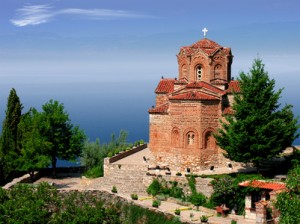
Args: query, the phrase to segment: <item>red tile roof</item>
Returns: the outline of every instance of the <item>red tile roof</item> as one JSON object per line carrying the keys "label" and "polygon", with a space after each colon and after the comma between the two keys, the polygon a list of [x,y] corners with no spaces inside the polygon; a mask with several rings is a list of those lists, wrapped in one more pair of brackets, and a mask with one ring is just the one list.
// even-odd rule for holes
{"label": "red tile roof", "polygon": [[200,82],[196,82],[190,83],[185,87],[190,88],[205,88],[217,93],[223,94],[225,93],[224,90],[218,88],[210,84],[203,81],[198,81]]}
{"label": "red tile roof", "polygon": [[255,188],[267,189],[272,190],[278,190],[285,189],[286,187],[285,183],[275,182],[270,182],[255,180],[251,181],[247,181],[240,183],[239,182],[239,186],[243,186],[245,187],[249,186]]}
{"label": "red tile roof", "polygon": [[238,81],[237,80],[234,80],[230,81],[230,82],[228,86],[227,93],[234,93],[232,92],[240,93],[240,85]]}
{"label": "red tile roof", "polygon": [[148,112],[151,113],[167,113],[169,106],[169,105],[167,102],[166,104],[153,108],[149,109]]}
{"label": "red tile roof", "polygon": [[174,95],[169,98],[171,100],[220,100],[220,98],[216,96],[211,95],[204,93],[195,91],[191,91],[191,92],[182,93],[177,95]]}
{"label": "red tile roof", "polygon": [[233,115],[234,113],[234,112],[230,106],[226,107],[223,111],[223,115]]}
{"label": "red tile roof", "polygon": [[203,51],[208,55],[212,55],[219,50],[222,50],[226,55],[230,55],[231,53],[231,49],[229,48],[223,48],[222,46],[211,40],[206,38],[204,38],[193,44],[189,46],[182,47],[181,50],[185,52],[185,54],[190,55],[195,51],[195,50],[200,48]]}
{"label": "red tile roof", "polygon": [[170,93],[174,91],[174,82],[177,80],[173,79],[161,79],[156,89],[155,88],[155,93]]}

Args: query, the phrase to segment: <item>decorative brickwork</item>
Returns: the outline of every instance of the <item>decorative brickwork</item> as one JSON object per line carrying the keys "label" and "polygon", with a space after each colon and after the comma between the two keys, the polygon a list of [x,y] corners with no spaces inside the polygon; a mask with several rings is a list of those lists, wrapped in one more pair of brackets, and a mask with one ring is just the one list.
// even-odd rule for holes
{"label": "decorative brickwork", "polygon": [[215,42],[205,38],[192,45],[181,48],[177,56],[179,74],[177,79],[166,79],[162,77],[155,91],[156,95],[156,106],[149,110],[149,123],[150,135],[149,147],[155,158],[157,164],[167,166],[171,169],[180,171],[184,171],[188,168],[193,172],[199,171],[214,166],[222,165],[226,166],[225,159],[222,155],[223,150],[217,146],[214,134],[220,126],[219,120],[225,114],[232,114],[231,103],[232,105],[232,93],[240,89],[236,81],[231,82],[231,68],[232,58],[231,49],[223,47]]}

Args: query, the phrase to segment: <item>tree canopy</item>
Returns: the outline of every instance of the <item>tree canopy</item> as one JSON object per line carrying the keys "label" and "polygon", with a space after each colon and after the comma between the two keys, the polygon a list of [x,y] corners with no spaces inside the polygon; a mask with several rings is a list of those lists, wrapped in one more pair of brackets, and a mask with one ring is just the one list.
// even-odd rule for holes
{"label": "tree canopy", "polygon": [[18,140],[18,124],[21,118],[22,105],[18,96],[15,89],[11,89],[8,99],[5,118],[3,122],[2,129],[2,133],[0,141],[0,159],[1,157],[0,164],[1,168],[0,169],[1,175],[0,173],[1,182],[3,182],[10,177],[15,168],[16,164],[16,159],[19,153],[18,143],[17,138]]}
{"label": "tree canopy", "polygon": [[19,130],[19,136],[20,154],[18,158],[18,170],[28,172],[30,175],[33,182],[34,171],[44,168],[50,165],[50,158],[46,154],[47,151],[50,150],[50,143],[47,142],[45,137],[41,135],[40,130],[41,115],[35,108],[31,108],[28,112],[22,115],[21,120],[18,126]]}
{"label": "tree canopy", "polygon": [[43,111],[41,112],[40,133],[45,139],[49,145],[48,149],[45,153],[51,160],[53,171],[53,176],[56,176],[56,165],[57,159],[68,160],[74,160],[80,156],[86,137],[83,131],[77,126],[73,126],[70,121],[68,113],[64,110],[64,105],[56,101],[51,100],[42,106]]}
{"label": "tree canopy", "polygon": [[240,93],[234,93],[234,102],[232,108],[235,114],[226,116],[224,120],[221,120],[221,127],[215,137],[219,146],[226,151],[225,156],[234,161],[241,162],[251,162],[258,167],[261,161],[265,159],[270,159],[277,155],[287,147],[291,146],[292,142],[300,135],[297,132],[299,125],[297,124],[298,120],[293,114],[291,105],[286,105],[282,108],[278,101],[282,92],[282,88],[275,92],[275,80],[269,78],[268,73],[264,69],[264,65],[260,59],[255,59],[248,74],[241,72],[238,79],[240,87]]}

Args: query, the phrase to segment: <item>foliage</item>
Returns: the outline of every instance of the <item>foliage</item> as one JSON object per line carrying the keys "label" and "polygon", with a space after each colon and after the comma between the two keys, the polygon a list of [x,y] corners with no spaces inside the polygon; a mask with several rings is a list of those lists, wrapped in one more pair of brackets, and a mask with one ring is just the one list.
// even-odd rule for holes
{"label": "foliage", "polygon": [[93,200],[85,195],[81,193],[74,191],[76,192],[71,192],[68,196],[62,199],[62,209],[57,212],[54,216],[52,223],[92,223],[96,224],[99,223],[103,223],[120,224],[121,223],[120,219],[119,214],[120,213],[116,207],[112,206],[105,208],[102,202],[97,200]]}
{"label": "foliage", "polygon": [[208,216],[204,215],[203,214],[200,218],[200,221],[203,222],[207,222],[208,220]]}
{"label": "foliage", "polygon": [[0,156],[1,160],[0,167],[0,182],[4,183],[9,177],[12,177],[14,171],[17,164],[16,160],[18,156],[19,152],[18,144],[17,139],[18,141],[18,125],[20,121],[21,117],[21,112],[23,108],[15,89],[11,89],[8,99],[5,118],[3,122],[2,129],[2,133],[0,141]]}
{"label": "foliage", "polygon": [[113,193],[117,193],[118,192],[116,186],[113,186],[111,192]]}
{"label": "foliage", "polygon": [[162,189],[160,182],[159,183],[158,179],[154,179],[150,185],[148,186],[147,190],[146,190],[149,195],[155,196],[160,193],[161,193]]}
{"label": "foliage", "polygon": [[19,184],[14,186],[7,194],[1,205],[0,223],[47,223],[51,216],[51,213],[55,211],[55,208],[59,206],[59,202],[56,189],[55,189],[47,184],[40,184],[35,188],[34,186],[25,184]]}
{"label": "foliage", "polygon": [[231,220],[231,224],[237,224],[237,221],[235,220]]}
{"label": "foliage", "polygon": [[74,126],[72,125],[68,114],[65,110],[64,105],[56,101],[51,100],[42,106],[43,111],[41,113],[41,135],[46,138],[46,140],[50,146],[46,153],[46,154],[51,160],[53,171],[53,176],[56,176],[56,164],[57,158],[65,160],[75,160],[81,153],[86,136],[82,130],[80,130],[78,126]]}
{"label": "foliage", "polygon": [[187,177],[188,183],[191,191],[191,195],[188,197],[188,201],[192,203],[193,205],[197,206],[201,206],[205,204],[207,200],[206,196],[202,193],[201,192],[197,192],[196,187],[196,183],[195,176],[193,175],[189,175],[191,176]]}
{"label": "foliage", "polygon": [[275,203],[275,207],[280,211],[280,223],[284,224],[295,223],[300,223],[300,215],[298,211],[298,210],[300,206],[300,181],[299,183],[300,176],[300,166],[297,166],[289,172],[288,175],[286,183],[286,187],[288,188],[288,191],[283,192],[278,195]]}
{"label": "foliage", "polygon": [[87,170],[84,174],[86,177],[91,178],[95,178],[103,176],[103,166],[96,166],[94,167],[93,167]]}
{"label": "foliage", "polygon": [[153,200],[152,205],[152,207],[156,207],[157,208],[161,205],[161,201],[156,199],[157,200]]}
{"label": "foliage", "polygon": [[31,177],[32,181],[33,181],[34,170],[35,171],[42,168],[48,167],[50,164],[50,159],[45,154],[48,149],[49,151],[50,145],[45,139],[45,137],[41,136],[39,129],[40,125],[40,114],[36,110],[32,108],[27,113],[22,115],[21,120],[18,126],[19,131],[18,135],[20,148],[20,153],[18,159],[18,164],[17,169],[21,171],[25,171],[29,173]]}
{"label": "foliage", "polygon": [[258,166],[261,161],[266,159],[270,159],[276,156],[292,143],[299,135],[297,132],[299,125],[297,125],[297,118],[294,118],[291,105],[287,105],[279,109],[280,105],[278,101],[282,92],[282,89],[276,92],[274,91],[275,83],[274,79],[269,79],[268,74],[264,69],[264,65],[260,59],[255,59],[249,74],[241,73],[239,79],[241,94],[234,93],[234,97],[235,101],[232,108],[234,112],[234,116],[226,116],[226,121],[221,121],[222,127],[215,136],[219,146],[226,151],[226,156],[233,161],[242,162],[251,162]]}
{"label": "foliage", "polygon": [[174,213],[177,215],[180,215],[181,213],[180,209],[176,208],[178,209],[175,209]]}
{"label": "foliage", "polygon": [[200,206],[206,203],[206,197],[203,193],[199,192],[195,192],[191,194],[188,198],[188,199],[192,204],[196,206]]}
{"label": "foliage", "polygon": [[103,168],[104,158],[109,157],[111,157],[117,153],[126,149],[132,144],[127,144],[127,138],[128,134],[125,130],[121,130],[117,139],[114,133],[113,135],[112,133],[111,138],[109,143],[100,144],[100,140],[98,139],[97,138],[95,142],[85,141],[81,157],[81,163],[87,168],[87,172],[84,174],[88,177],[89,177],[93,178],[103,176]]}
{"label": "foliage", "polygon": [[246,180],[250,180],[248,181],[259,179],[265,179],[261,175],[255,174],[247,174],[239,173],[241,174],[225,175],[214,175],[214,179],[211,183],[214,189],[214,191],[207,203],[204,204],[204,206],[209,208],[213,208],[222,204],[224,204],[231,209],[236,208],[239,215],[243,215],[245,204],[245,196],[254,192],[258,192],[261,190],[257,188],[245,187],[240,187],[238,184]]}
{"label": "foliage", "polygon": [[169,218],[161,213],[158,213],[148,209],[135,205],[128,205],[130,206],[125,206],[124,210],[125,214],[124,215],[126,218],[126,222],[123,223],[130,224],[142,223],[145,224],[179,224],[181,223],[179,219],[175,217],[171,219],[170,215]]}
{"label": "foliage", "polygon": [[138,195],[136,194],[131,194],[131,198],[134,200],[138,200]]}

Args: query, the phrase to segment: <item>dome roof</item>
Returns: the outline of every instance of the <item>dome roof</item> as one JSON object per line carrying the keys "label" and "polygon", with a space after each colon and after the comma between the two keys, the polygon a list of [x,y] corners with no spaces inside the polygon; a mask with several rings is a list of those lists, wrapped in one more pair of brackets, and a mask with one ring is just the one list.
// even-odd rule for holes
{"label": "dome roof", "polygon": [[202,48],[207,49],[222,48],[222,46],[221,46],[215,42],[209,39],[206,38],[202,39],[188,47],[193,48]]}
{"label": "dome roof", "polygon": [[182,47],[180,51],[185,53],[187,55],[192,55],[196,50],[200,49],[208,55],[212,55],[218,51],[219,50],[223,51],[226,55],[230,55],[231,53],[231,49],[229,48],[225,48],[220,45],[214,41],[211,40],[206,38],[204,38],[189,46]]}

